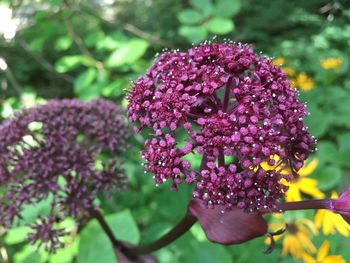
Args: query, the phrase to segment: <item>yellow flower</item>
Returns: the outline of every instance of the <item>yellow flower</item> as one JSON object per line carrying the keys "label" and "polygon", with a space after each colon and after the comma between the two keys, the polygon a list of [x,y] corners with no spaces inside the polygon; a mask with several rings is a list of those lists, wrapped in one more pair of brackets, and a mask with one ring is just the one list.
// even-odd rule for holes
{"label": "yellow flower", "polygon": [[[289,186],[289,188],[286,194],[286,198],[285,198],[287,202],[298,201],[302,201],[301,194],[302,193],[309,195],[317,199],[325,198],[324,192],[323,194],[317,187],[318,182],[317,179],[306,177],[309,175],[315,170],[318,164],[318,160],[314,159],[309,163],[305,165],[298,171],[299,177],[295,179],[291,182],[289,182],[284,179],[280,180],[282,184]],[[277,166],[270,166],[265,162],[260,165],[264,170],[268,170],[277,169]],[[280,172],[283,174],[291,174],[290,168],[285,168]],[[279,162],[279,158],[276,154],[273,158],[278,165]]]}
{"label": "yellow flower", "polygon": [[[269,224],[269,227],[274,231],[282,229],[286,226],[286,232],[283,234],[278,236],[274,236],[274,240],[282,239],[282,256],[289,254],[294,258],[301,259],[305,252],[310,253],[315,253],[316,249],[312,242],[310,236],[312,235],[309,233],[317,234],[317,228],[311,220],[305,219],[301,219],[294,221],[286,224],[286,223],[281,221],[279,222]],[[264,241],[267,243],[268,239]]]}
{"label": "yellow flower", "polygon": [[[342,235],[346,237],[350,237],[350,227],[348,223],[343,219],[341,215],[337,214],[334,213],[328,210],[324,209],[325,210],[318,210],[315,216],[314,220],[316,225],[319,229],[322,227],[322,232],[326,235],[333,234],[337,231]],[[333,191],[331,197],[333,199],[339,198],[338,197],[337,193]]]}
{"label": "yellow flower", "polygon": [[318,160],[314,159],[308,164],[304,166],[300,169],[298,173],[300,177],[295,179],[294,181],[290,183],[285,181],[282,182],[290,187],[289,188],[286,194],[286,198],[285,198],[287,202],[297,201],[301,201],[302,199],[301,197],[301,193],[303,193],[313,197],[313,198],[320,199],[325,197],[324,193],[321,192],[317,187],[318,182],[317,179],[306,177],[309,175],[315,170],[318,164]]}
{"label": "yellow flower", "polygon": [[280,66],[285,63],[285,59],[282,57],[278,57],[272,60],[272,64],[276,66]]}
{"label": "yellow flower", "polygon": [[296,81],[296,86],[302,90],[304,91],[308,91],[314,88],[314,80],[310,77],[304,72],[302,72],[298,74],[295,81]]}
{"label": "yellow flower", "polygon": [[[295,70],[293,68],[289,67],[282,67],[282,71],[283,71],[290,77],[294,76],[295,74]],[[290,81],[292,81],[291,78]]]}
{"label": "yellow flower", "polygon": [[322,67],[322,68],[327,70],[332,69],[336,71],[338,71],[342,62],[343,62],[341,58],[329,58],[325,59],[320,59],[320,63]]}
{"label": "yellow flower", "polygon": [[317,254],[316,259],[315,259],[306,253],[303,254],[303,260],[307,263],[346,263],[346,261],[339,255],[333,255],[329,256],[328,254],[330,246],[329,241],[325,240],[319,249]]}

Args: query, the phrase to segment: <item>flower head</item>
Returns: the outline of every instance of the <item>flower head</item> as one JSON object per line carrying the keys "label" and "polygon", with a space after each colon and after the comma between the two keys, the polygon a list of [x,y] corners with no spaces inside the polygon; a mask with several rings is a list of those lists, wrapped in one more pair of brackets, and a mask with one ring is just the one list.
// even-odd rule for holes
{"label": "flower head", "polygon": [[317,188],[318,180],[313,178],[309,178],[308,176],[313,173],[316,168],[318,163],[318,159],[314,159],[299,170],[299,173],[300,177],[295,179],[291,182],[286,183],[289,187],[287,195],[286,193],[286,198],[285,198],[287,202],[300,201],[302,200],[301,193],[303,193],[313,197],[317,199],[323,198],[326,196]]}
{"label": "flower head", "polygon": [[[326,235],[333,234],[337,231],[338,232],[342,235],[346,237],[350,236],[350,225],[343,219],[341,215],[337,214],[325,209],[317,210],[314,221],[318,228],[322,228],[323,233]],[[331,196],[332,200],[338,198],[337,192],[333,191]]]}
{"label": "flower head", "polygon": [[[274,207],[276,201],[284,195],[288,188],[280,182],[282,178],[288,181],[297,176],[298,171],[302,166],[304,161],[313,150],[314,140],[309,134],[302,120],[308,114],[305,106],[298,101],[296,91],[292,89],[285,73],[272,63],[270,59],[256,55],[248,45],[231,43],[223,44],[209,42],[192,48],[186,52],[167,52],[159,56],[144,77],[140,77],[134,84],[128,96],[128,114],[131,121],[139,123],[136,130],[148,127],[154,130],[154,137],[145,142],[146,150],[141,153],[146,160],[145,169],[155,174],[154,179],[157,184],[171,180],[175,191],[178,184],[184,182],[197,184],[193,194],[208,206],[223,205],[229,208],[233,206],[252,211]],[[194,171],[186,158],[190,155],[203,155],[203,162],[200,171]],[[260,166],[264,161],[281,168],[276,170],[265,170]],[[188,137],[185,142],[175,140],[184,130]],[[290,173],[286,175],[280,172],[288,166]],[[281,158],[277,164],[273,158],[274,154]]]}
{"label": "flower head", "polygon": [[347,187],[340,196],[339,198],[335,199],[331,199],[329,200],[328,209],[335,213],[340,214],[349,225],[350,223],[350,187]]}
{"label": "flower head", "polygon": [[340,58],[334,57],[330,57],[332,58],[320,59],[320,63],[323,69],[327,70],[332,69],[336,71],[338,71],[340,67],[343,62],[344,61]]}
{"label": "flower head", "polygon": [[295,81],[295,85],[303,91],[308,91],[313,89],[315,85],[314,80],[304,72],[302,72],[298,74]]}
{"label": "flower head", "polygon": [[[285,256],[288,254],[299,260],[305,252],[310,253],[316,252],[316,249],[313,244],[311,240],[311,234],[317,233],[317,229],[313,222],[307,219],[300,219],[286,223],[283,221],[279,221],[269,224],[269,226],[273,231],[277,231],[281,229],[285,229],[282,234],[274,236],[274,240],[283,239],[282,244],[282,255]],[[278,213],[275,218],[279,216]],[[268,242],[268,239],[265,241]]]}
{"label": "flower head", "polygon": [[42,218],[32,226],[34,232],[30,236],[34,242],[39,239],[44,243],[49,243],[48,250],[52,251],[59,246],[59,237],[63,232],[54,228],[56,214],[78,218],[96,208],[93,202],[98,192],[115,191],[120,190],[127,184],[116,157],[106,164],[103,160],[108,155],[113,155],[125,149],[125,141],[130,135],[130,130],[119,106],[107,100],[95,100],[85,103],[74,100],[53,100],[44,105],[26,109],[18,113],[11,119],[5,120],[0,126],[0,185],[6,190],[0,194],[0,221],[8,228],[17,219],[21,219],[21,212],[25,205],[37,203],[48,198],[52,199],[50,215],[46,218]]}
{"label": "flower head", "polygon": [[325,240],[322,244],[318,251],[315,259],[308,254],[304,252],[302,257],[303,259],[306,263],[343,263],[347,262],[343,259],[343,257],[339,255],[328,255],[330,246],[330,244],[328,240]]}

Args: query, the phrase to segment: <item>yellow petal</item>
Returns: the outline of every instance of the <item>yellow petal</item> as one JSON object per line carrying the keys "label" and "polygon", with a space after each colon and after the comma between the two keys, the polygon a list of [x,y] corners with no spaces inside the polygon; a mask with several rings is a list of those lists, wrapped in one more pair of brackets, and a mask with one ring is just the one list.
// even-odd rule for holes
{"label": "yellow petal", "polygon": [[299,189],[295,184],[291,184],[286,194],[286,198],[285,198],[287,202],[300,201],[301,201],[301,195]]}
{"label": "yellow petal", "polygon": [[328,254],[330,245],[328,240],[325,240],[319,249],[319,250],[317,254],[317,260],[318,262],[322,262],[326,257]]}
{"label": "yellow petal", "polygon": [[282,255],[285,256],[287,255],[290,250],[290,244],[293,242],[289,239],[291,239],[289,235],[288,235],[283,239],[282,250]]}
{"label": "yellow petal", "polygon": [[334,225],[338,232],[342,235],[346,237],[348,237],[350,233],[350,227],[348,223],[339,215],[337,214],[333,214],[333,218]]}
{"label": "yellow petal", "polygon": [[334,227],[333,216],[331,212],[328,211],[325,213],[325,217],[323,225],[323,232],[325,235],[334,234]]}
{"label": "yellow petal", "polygon": [[293,235],[286,235],[283,241],[283,244],[282,255],[285,256],[289,253],[291,255],[295,258],[300,258],[303,252],[299,242],[298,241]]}
{"label": "yellow petal", "polygon": [[303,253],[302,257],[305,262],[308,263],[316,263],[316,260],[306,253]]}
{"label": "yellow petal", "polygon": [[328,256],[321,262],[324,263],[346,263],[346,261],[341,257],[343,256],[335,255],[333,256]]}
{"label": "yellow petal", "polygon": [[295,75],[295,70],[293,68],[289,67],[282,67],[282,71],[284,71],[288,76],[292,76]]}
{"label": "yellow petal", "polygon": [[300,189],[303,193],[307,194],[315,198],[320,199],[325,197],[324,193],[323,193],[319,190],[317,188],[318,181],[316,179],[308,178],[301,178],[298,183],[298,185]]}
{"label": "yellow petal", "polygon": [[316,248],[315,247],[311,241],[308,235],[303,234],[305,233],[299,233],[298,231],[297,236],[300,241],[300,242],[306,250],[310,253],[314,253],[316,252]]}
{"label": "yellow petal", "polygon": [[303,176],[307,176],[311,174],[316,168],[318,164],[318,159],[313,159],[310,163],[306,165],[302,168],[301,169],[299,172],[300,175]]}
{"label": "yellow petal", "polygon": [[290,252],[291,256],[298,259],[302,257],[303,250],[299,242],[298,243],[298,239],[294,236],[292,236],[293,241],[292,241],[291,245],[291,249]]}
{"label": "yellow petal", "polygon": [[315,215],[314,221],[317,227],[319,228],[323,225],[322,224],[324,221],[325,214],[326,210],[317,210],[316,214]]}
{"label": "yellow petal", "polygon": [[332,191],[331,198],[334,199],[338,198],[338,194],[334,191]]}
{"label": "yellow petal", "polygon": [[[310,230],[315,234],[317,234],[318,230],[317,232],[317,228],[313,221],[306,219],[299,219],[301,220],[296,220],[299,222],[309,227]],[[307,231],[304,232],[307,233]]]}

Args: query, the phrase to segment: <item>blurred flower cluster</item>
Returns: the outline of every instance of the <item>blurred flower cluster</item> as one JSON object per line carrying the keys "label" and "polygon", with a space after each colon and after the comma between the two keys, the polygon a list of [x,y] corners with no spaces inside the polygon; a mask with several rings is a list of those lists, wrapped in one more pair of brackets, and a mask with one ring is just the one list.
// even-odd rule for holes
{"label": "blurred flower cluster", "polygon": [[[0,222],[7,227],[19,223],[22,217],[21,212],[26,206],[37,204],[45,200],[50,200],[51,209],[48,215],[41,215],[31,226],[33,231],[28,238],[34,243],[39,240],[39,245],[45,244],[46,249],[53,251],[62,245],[59,238],[65,234],[65,230],[56,228],[57,223],[66,217],[72,217],[79,220],[88,215],[96,208],[94,201],[98,192],[119,191],[125,187],[126,179],[120,166],[120,162],[115,155],[125,150],[126,140],[131,134],[121,108],[110,101],[99,99],[87,103],[67,99],[65,100],[52,100],[43,105],[25,109],[16,113],[14,117],[6,120],[0,125],[0,184],[5,191],[0,194]],[[107,161],[103,161],[108,156],[112,157]]]}

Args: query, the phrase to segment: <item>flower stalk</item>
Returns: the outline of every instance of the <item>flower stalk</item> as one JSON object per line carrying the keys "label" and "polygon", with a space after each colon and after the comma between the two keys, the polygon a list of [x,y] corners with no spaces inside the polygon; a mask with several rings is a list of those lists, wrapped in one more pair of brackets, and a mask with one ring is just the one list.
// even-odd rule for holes
{"label": "flower stalk", "polygon": [[91,213],[93,217],[94,218],[96,219],[110,240],[114,248],[120,248],[123,246],[121,242],[116,238],[113,232],[106,221],[105,220],[103,216],[100,212],[96,210]]}
{"label": "flower stalk", "polygon": [[142,245],[137,247],[129,248],[124,248],[124,253],[128,255],[132,256],[151,253],[168,245],[180,237],[184,234],[197,222],[197,218],[194,216],[189,212],[186,213],[186,214],[180,222],[176,225],[167,233],[163,236],[157,240],[149,244]]}

